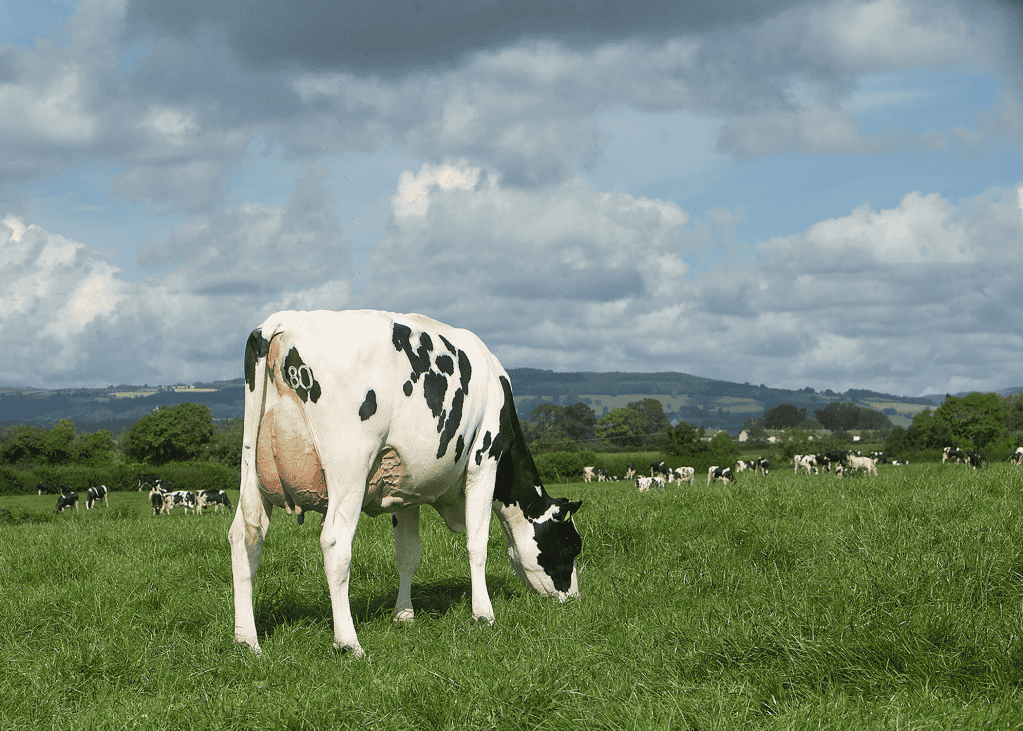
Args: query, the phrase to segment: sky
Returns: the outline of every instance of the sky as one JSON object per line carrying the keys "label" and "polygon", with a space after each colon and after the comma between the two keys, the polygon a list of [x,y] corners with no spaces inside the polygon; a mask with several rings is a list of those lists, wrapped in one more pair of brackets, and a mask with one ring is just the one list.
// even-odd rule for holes
{"label": "sky", "polygon": [[247,334],[276,310],[369,308],[426,315],[476,332],[505,365],[566,371],[672,371],[781,388],[868,389],[905,396],[1023,387],[1023,8],[1010,0],[696,0],[462,0],[351,2],[180,0],[0,0],[0,385],[58,388],[189,383],[240,377]]}

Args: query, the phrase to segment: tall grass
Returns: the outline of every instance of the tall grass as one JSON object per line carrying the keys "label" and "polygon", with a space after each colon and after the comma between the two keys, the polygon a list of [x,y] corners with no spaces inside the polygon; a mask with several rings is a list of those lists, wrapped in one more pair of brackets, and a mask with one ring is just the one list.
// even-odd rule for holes
{"label": "tall grass", "polygon": [[412,591],[418,619],[410,626],[389,621],[397,586],[389,520],[363,518],[356,537],[351,601],[366,660],[332,652],[330,611],[315,525],[275,514],[255,588],[262,657],[233,642],[230,562],[226,538],[229,514],[150,516],[139,493],[114,493],[110,508],[50,517],[55,498],[18,497],[0,501],[12,518],[0,527],[0,614],[6,621],[0,640],[0,728],[518,729],[1012,728],[1023,720],[1023,511],[1023,473],[999,464],[977,473],[959,466],[882,467],[881,476],[841,480],[777,470],[767,478],[742,475],[738,484],[688,485],[640,495],[630,483],[561,486],[554,492],[585,500],[576,520],[585,540],[579,563],[582,600],[559,604],[522,588],[504,557],[502,534],[492,526],[488,580],[497,620],[492,627],[472,622],[463,536],[449,533],[437,517],[423,513],[424,559]]}

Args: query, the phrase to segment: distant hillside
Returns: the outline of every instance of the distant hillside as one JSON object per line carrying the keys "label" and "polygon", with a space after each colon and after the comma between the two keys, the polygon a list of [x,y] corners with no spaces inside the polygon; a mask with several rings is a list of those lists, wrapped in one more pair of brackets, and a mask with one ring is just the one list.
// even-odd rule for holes
{"label": "distant hillside", "polygon": [[[598,416],[646,397],[658,398],[672,421],[684,420],[699,426],[724,429],[736,435],[747,420],[786,402],[811,414],[833,401],[848,401],[886,413],[896,425],[908,426],[913,416],[923,408],[941,405],[945,394],[911,398],[853,388],[845,392],[777,389],[764,385],[740,384],[681,373],[567,372],[521,368],[510,370],[518,412],[524,418],[541,402],[566,405],[580,401],[591,406]],[[240,378],[234,380],[161,387],[123,385],[104,389],[0,389],[0,427],[26,422],[48,427],[65,418],[70,418],[81,433],[107,428],[115,434],[163,404],[169,406],[188,401],[207,405],[217,420],[243,418],[244,381]],[[1023,391],[1023,387],[1003,390],[1002,395]]]}
{"label": "distant hillside", "polygon": [[850,402],[883,412],[897,425],[908,426],[914,415],[925,408],[940,405],[945,398],[910,398],[860,389],[851,389],[842,394],[827,390],[820,393],[809,387],[796,391],[746,383],[742,384],[705,378],[677,372],[645,373],[556,372],[536,369],[509,369],[518,412],[524,418],[537,406],[545,402],[568,405],[579,401],[590,405],[598,416],[646,397],[654,397],[661,401],[671,422],[683,420],[698,426],[724,429],[736,435],[747,420],[784,403],[792,404],[811,415],[833,401]]}

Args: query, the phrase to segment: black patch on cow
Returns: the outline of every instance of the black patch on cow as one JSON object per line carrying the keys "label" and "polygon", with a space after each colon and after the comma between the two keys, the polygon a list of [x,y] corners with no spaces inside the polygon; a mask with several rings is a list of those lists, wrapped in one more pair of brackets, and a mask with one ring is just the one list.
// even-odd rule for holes
{"label": "black patch on cow", "polygon": [[432,341],[426,333],[421,333],[419,339],[419,348],[414,352],[410,341],[412,330],[407,326],[399,323],[395,323],[392,330],[392,342],[396,349],[405,352],[412,368],[412,372],[409,377],[412,383],[417,383],[420,375],[430,369],[430,352],[433,347]]}
{"label": "black patch on cow", "polygon": [[398,524],[398,520],[396,516],[397,515],[392,514],[392,528],[396,528]]}
{"label": "black patch on cow", "polygon": [[245,379],[250,391],[255,391],[255,382],[256,364],[257,360],[266,357],[269,351],[269,341],[264,338],[260,328],[256,328],[251,333],[246,344],[244,364]]}
{"label": "black patch on cow", "polygon": [[492,437],[489,430],[485,433],[481,447],[477,451],[475,457],[475,461],[477,465],[481,464],[483,455],[489,448],[492,442]]}
{"label": "black patch on cow", "polygon": [[441,355],[436,358],[436,363],[438,370],[447,375],[453,375],[454,371],[454,360],[448,355]]}
{"label": "black patch on cow", "polygon": [[443,405],[448,383],[447,378],[443,375],[430,370],[424,375],[424,394],[427,404],[435,418],[441,416],[443,409]]}
{"label": "black patch on cow", "polygon": [[403,391],[406,396],[407,397],[411,396],[413,391],[413,385],[411,381],[406,381],[403,385]]}
{"label": "black patch on cow", "polygon": [[460,459],[464,450],[465,444],[464,436],[461,434],[459,434],[456,443],[456,447],[454,457],[455,462],[458,462]]}
{"label": "black patch on cow", "polygon": [[531,520],[536,520],[548,509],[551,500],[543,488],[540,476],[526,444],[517,418],[510,383],[505,375],[500,378],[505,395],[505,401],[500,412],[499,429],[489,449],[488,456],[499,460],[495,485],[494,498],[507,506],[518,504],[524,515]]}
{"label": "black patch on cow", "polygon": [[[537,562],[551,578],[555,588],[559,591],[566,592],[571,588],[571,577],[575,559],[581,551],[582,545],[581,537],[575,525],[569,521],[552,520],[534,524],[534,535],[539,551]],[[567,498],[557,498],[552,503],[568,503]]]}
{"label": "black patch on cow", "polygon": [[446,452],[448,445],[458,429],[461,421],[464,398],[463,391],[460,389],[455,392],[452,401],[451,411],[444,422],[444,427],[441,433],[440,441],[437,454],[437,459],[440,459]]}
{"label": "black patch on cow", "polygon": [[377,405],[376,396],[374,390],[370,389],[367,393],[364,401],[360,407],[359,412],[360,419],[364,421],[368,419],[376,413],[377,409]]}
{"label": "black patch on cow", "polygon": [[281,366],[281,375],[285,383],[290,385],[303,402],[311,401],[316,404],[321,394],[320,385],[314,376],[312,369],[304,363],[296,348],[292,346]]}

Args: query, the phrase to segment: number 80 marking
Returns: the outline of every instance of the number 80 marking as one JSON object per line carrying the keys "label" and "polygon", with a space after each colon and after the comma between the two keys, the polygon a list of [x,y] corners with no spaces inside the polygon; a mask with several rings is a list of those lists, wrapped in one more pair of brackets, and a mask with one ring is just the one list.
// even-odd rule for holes
{"label": "number 80 marking", "polygon": [[308,391],[311,390],[315,382],[311,368],[304,363],[300,366],[288,366],[288,377],[292,388],[296,390],[301,387]]}

